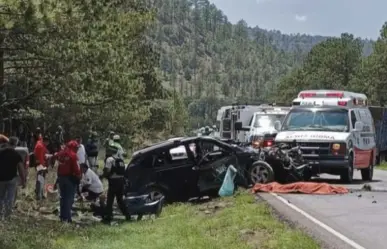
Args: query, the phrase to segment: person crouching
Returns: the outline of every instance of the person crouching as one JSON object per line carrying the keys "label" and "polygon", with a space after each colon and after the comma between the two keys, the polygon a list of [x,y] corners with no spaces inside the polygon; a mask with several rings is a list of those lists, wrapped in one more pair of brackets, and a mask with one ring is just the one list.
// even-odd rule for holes
{"label": "person crouching", "polygon": [[72,208],[74,202],[75,194],[79,185],[82,175],[80,168],[78,164],[77,155],[77,151],[79,146],[76,141],[71,141],[66,144],[65,149],[60,151],[56,156],[59,164],[58,167],[58,179],[60,195],[60,220],[63,222],[72,222],[72,216],[71,212]]}
{"label": "person crouching", "polygon": [[[103,185],[99,177],[93,170],[89,169],[88,164],[84,163],[79,166],[81,166],[81,170],[83,174],[80,185],[81,195],[82,199],[85,199],[88,201],[96,202],[97,200],[103,192]],[[87,193],[86,197],[84,198],[84,193]]]}

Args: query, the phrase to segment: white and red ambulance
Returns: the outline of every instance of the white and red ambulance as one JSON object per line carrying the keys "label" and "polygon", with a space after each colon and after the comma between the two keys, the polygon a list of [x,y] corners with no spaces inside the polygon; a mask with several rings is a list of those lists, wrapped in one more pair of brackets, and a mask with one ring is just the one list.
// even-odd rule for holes
{"label": "white and red ambulance", "polygon": [[292,107],[282,123],[276,122],[276,128],[279,132],[275,139],[275,143],[291,143],[295,141],[300,145],[306,159],[312,166],[313,174],[319,174],[326,173],[340,176],[341,180],[348,183],[352,182],[354,170],[361,170],[362,180],[372,181],[373,171],[376,160],[377,152],[376,146],[374,121],[367,104],[367,95],[345,91],[325,90],[310,90],[300,92],[297,98],[293,100]]}

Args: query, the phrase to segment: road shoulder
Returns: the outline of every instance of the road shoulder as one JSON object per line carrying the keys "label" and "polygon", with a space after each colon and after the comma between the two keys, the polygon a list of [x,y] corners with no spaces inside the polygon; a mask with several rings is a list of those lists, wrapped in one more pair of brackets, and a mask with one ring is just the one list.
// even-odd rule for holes
{"label": "road shoulder", "polygon": [[267,202],[271,207],[274,211],[278,218],[288,223],[289,225],[302,230],[307,234],[314,239],[320,244],[322,248],[331,249],[353,249],[353,247],[334,235],[323,228],[319,226],[309,219],[302,214],[294,210],[288,206],[271,194],[267,193],[259,193],[258,196]]}

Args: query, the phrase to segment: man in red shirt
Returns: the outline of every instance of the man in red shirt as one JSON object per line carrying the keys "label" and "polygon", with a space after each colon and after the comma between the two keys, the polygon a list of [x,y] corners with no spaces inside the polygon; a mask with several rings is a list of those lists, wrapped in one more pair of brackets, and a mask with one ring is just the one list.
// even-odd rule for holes
{"label": "man in red shirt", "polygon": [[72,222],[71,214],[72,204],[73,206],[76,191],[81,179],[82,175],[79,164],[78,166],[77,152],[79,145],[76,141],[71,141],[67,143],[65,148],[57,153],[55,156],[59,163],[58,170],[58,179],[60,194],[60,218],[62,222]]}
{"label": "man in red shirt", "polygon": [[35,144],[34,152],[36,163],[38,166],[42,165],[40,166],[46,167],[46,154],[48,153],[47,146],[49,142],[49,141],[48,137],[44,137],[43,139],[37,141],[36,146]]}
{"label": "man in red shirt", "polygon": [[43,139],[37,141],[34,150],[35,159],[37,167],[36,168],[37,173],[35,189],[36,199],[40,200],[44,198],[44,191],[45,179],[47,171],[47,167],[46,158],[48,151],[46,146],[48,145],[49,141],[48,137],[44,137]]}

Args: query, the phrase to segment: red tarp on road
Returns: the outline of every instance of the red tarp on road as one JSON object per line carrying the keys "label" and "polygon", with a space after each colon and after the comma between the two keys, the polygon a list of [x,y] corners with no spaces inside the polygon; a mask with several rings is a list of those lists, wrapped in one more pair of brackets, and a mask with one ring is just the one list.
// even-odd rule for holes
{"label": "red tarp on road", "polygon": [[347,188],[344,187],[331,185],[326,183],[306,182],[299,182],[287,184],[280,184],[276,182],[265,184],[257,184],[253,187],[252,191],[253,193],[262,192],[285,193],[294,193],[313,194],[326,195],[341,194],[345,194],[349,192]]}

